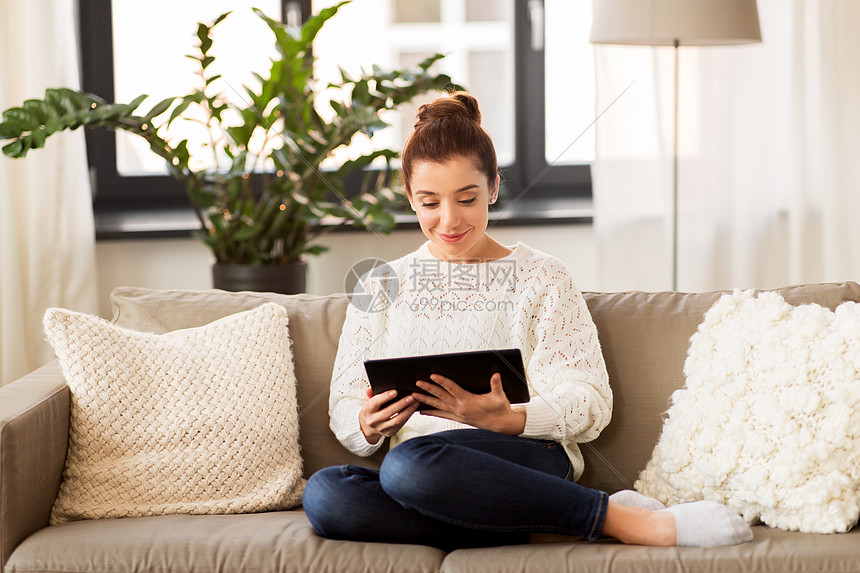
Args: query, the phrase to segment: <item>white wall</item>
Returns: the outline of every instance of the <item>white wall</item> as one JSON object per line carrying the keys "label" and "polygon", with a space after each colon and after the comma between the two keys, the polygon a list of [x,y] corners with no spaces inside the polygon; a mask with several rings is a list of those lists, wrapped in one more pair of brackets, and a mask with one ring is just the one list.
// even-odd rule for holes
{"label": "white wall", "polygon": [[[183,239],[166,239],[98,241],[97,248],[100,314],[110,318],[111,312],[108,295],[116,286],[133,286],[170,289],[211,289],[210,251],[195,239]],[[365,258],[378,258],[392,260],[413,250],[425,240],[418,229],[397,231],[389,235],[378,236],[371,233],[342,232],[329,235],[320,242],[331,248],[327,253],[310,259],[308,291],[314,294],[325,294],[343,292],[345,274],[354,263]],[[556,256],[567,265],[581,290],[597,290],[598,276],[595,238],[592,226],[587,224],[510,227],[493,228],[490,232],[498,241],[510,245],[520,240],[532,247]]]}

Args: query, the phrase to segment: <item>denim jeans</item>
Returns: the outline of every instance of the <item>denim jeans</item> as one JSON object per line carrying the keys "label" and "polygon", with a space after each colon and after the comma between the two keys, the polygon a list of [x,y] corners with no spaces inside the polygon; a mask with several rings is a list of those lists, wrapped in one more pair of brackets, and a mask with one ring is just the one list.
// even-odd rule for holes
{"label": "denim jeans", "polygon": [[592,540],[600,536],[608,502],[606,493],[586,488],[571,481],[571,465],[563,448],[556,442],[509,436],[485,430],[467,429],[448,431],[411,439],[395,447],[387,454],[379,471],[357,466],[339,466],[326,468],[312,475],[304,492],[303,505],[311,524],[320,536],[336,539],[429,545],[446,549],[527,543],[530,534],[538,532],[568,534]]}

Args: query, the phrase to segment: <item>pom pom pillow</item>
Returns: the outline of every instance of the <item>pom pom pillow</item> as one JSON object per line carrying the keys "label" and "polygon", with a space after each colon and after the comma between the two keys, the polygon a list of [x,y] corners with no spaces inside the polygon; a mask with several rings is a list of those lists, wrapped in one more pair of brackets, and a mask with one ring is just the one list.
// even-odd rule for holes
{"label": "pom pom pillow", "polygon": [[759,520],[775,528],[822,533],[845,532],[857,522],[860,504],[860,304],[846,301],[834,311],[815,305],[790,306],[776,293],[735,292],[723,296],[709,311],[693,336],[685,365],[686,386],[673,394],[661,436],[651,458],[635,485],[638,491],[668,504],[707,499],[723,503],[742,514],[750,523]]}
{"label": "pom pom pillow", "polygon": [[70,520],[182,513],[207,514],[254,512],[289,508],[299,504],[304,483],[298,445],[296,391],[286,309],[271,302],[249,311],[232,315],[198,328],[163,334],[143,333],[121,328],[98,317],[50,308],[44,318],[45,331],[61,362],[72,395],[68,452],[63,482],[50,519],[53,524]]}

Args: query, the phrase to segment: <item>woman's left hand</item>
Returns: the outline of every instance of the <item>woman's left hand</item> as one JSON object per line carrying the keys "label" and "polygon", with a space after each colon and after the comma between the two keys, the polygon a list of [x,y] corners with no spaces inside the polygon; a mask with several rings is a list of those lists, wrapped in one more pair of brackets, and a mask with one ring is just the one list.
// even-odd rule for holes
{"label": "woman's left hand", "polygon": [[416,385],[431,396],[415,392],[412,397],[434,409],[421,411],[425,415],[429,415],[461,422],[481,429],[485,429],[511,435],[519,435],[525,430],[526,410],[521,407],[512,407],[503,390],[500,374],[496,373],[490,379],[491,392],[484,394],[474,394],[464,389],[451,379],[434,373],[430,377],[433,383],[418,381]]}

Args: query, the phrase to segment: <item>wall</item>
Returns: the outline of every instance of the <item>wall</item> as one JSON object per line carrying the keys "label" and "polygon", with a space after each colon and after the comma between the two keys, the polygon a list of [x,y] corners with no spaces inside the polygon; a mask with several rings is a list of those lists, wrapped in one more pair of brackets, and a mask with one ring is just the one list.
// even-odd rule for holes
{"label": "wall", "polygon": [[[108,297],[111,290],[118,286],[133,286],[172,289],[211,289],[210,262],[211,256],[207,248],[195,240],[189,239],[168,239],[101,241],[97,243],[97,255],[100,314],[108,318],[112,315]],[[419,230],[402,230],[383,236],[366,233],[345,232],[329,234],[321,243],[331,248],[328,252],[310,260],[308,291],[315,294],[343,293],[346,273],[353,264],[365,258],[377,258],[392,260],[417,248],[425,240]],[[596,242],[592,226],[587,223],[551,226],[500,227],[492,229],[491,234],[502,243],[509,245],[521,241],[532,247],[556,256],[567,265],[582,290],[596,290],[598,282]]]}

